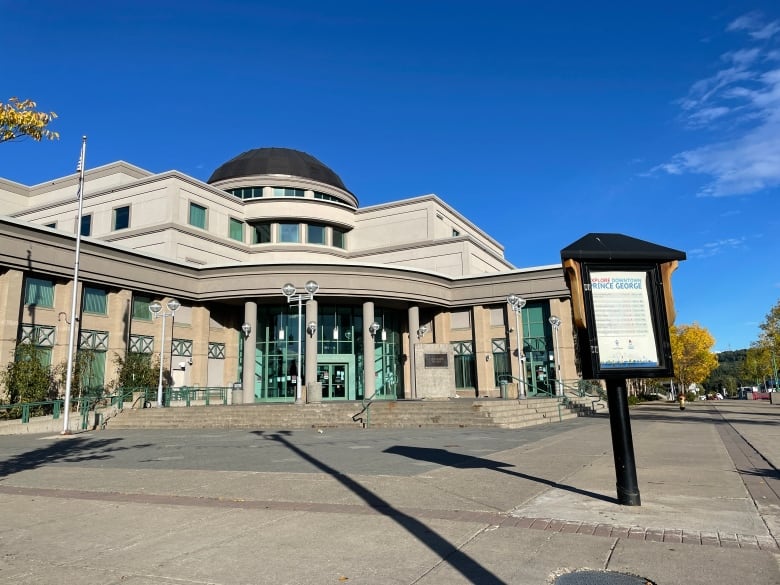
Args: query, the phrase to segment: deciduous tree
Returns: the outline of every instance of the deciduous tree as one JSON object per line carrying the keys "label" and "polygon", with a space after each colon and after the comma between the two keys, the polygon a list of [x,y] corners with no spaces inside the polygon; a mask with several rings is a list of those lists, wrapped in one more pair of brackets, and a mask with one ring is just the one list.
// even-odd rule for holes
{"label": "deciduous tree", "polygon": [[708,330],[695,323],[690,325],[674,326],[670,328],[670,338],[675,377],[682,387],[687,390],[692,383],[701,384],[718,365],[717,357],[712,351],[715,341]]}
{"label": "deciduous tree", "polygon": [[6,399],[12,404],[23,402],[36,402],[48,400],[52,397],[52,391],[54,387],[51,368],[45,362],[41,350],[29,343],[22,343],[17,346],[15,351],[14,360],[7,364],[5,371],[0,372],[0,381],[5,387],[7,395]]}
{"label": "deciduous tree", "polygon": [[759,338],[751,347],[748,352],[751,364],[745,363],[750,366],[745,372],[746,376],[754,380],[763,381],[769,378],[774,378],[777,374],[780,363],[780,300],[770,310],[759,327],[761,331]]}
{"label": "deciduous tree", "polygon": [[59,134],[46,128],[57,116],[54,112],[43,112],[36,110],[37,103],[29,99],[21,100],[13,96],[5,103],[0,102],[0,143],[16,140],[26,136],[38,141],[44,139],[55,140],[59,138]]}
{"label": "deciduous tree", "polygon": [[[155,356],[154,360],[150,355],[138,353],[129,352],[123,356],[116,353],[113,360],[117,368],[117,378],[109,385],[113,388],[117,388],[156,387],[158,383],[159,369],[159,361]],[[168,373],[165,371],[164,376]]]}

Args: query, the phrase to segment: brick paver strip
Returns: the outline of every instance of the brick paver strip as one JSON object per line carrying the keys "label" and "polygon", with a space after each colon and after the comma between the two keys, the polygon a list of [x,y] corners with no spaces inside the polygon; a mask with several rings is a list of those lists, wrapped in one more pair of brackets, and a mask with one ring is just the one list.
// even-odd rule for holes
{"label": "brick paver strip", "polygon": [[[731,548],[739,548],[740,544],[736,534],[720,534],[720,542],[721,546]],[[702,543],[705,544],[705,538],[706,537],[702,536]]]}
{"label": "brick paver strip", "polygon": [[629,527],[616,526],[612,528],[611,537],[624,538],[628,538],[629,532]]}
{"label": "brick paver strip", "polygon": [[0,485],[0,493],[12,495],[48,497],[64,499],[102,501],[124,503],[180,506],[295,511],[342,514],[377,514],[389,516],[411,516],[424,519],[438,519],[496,525],[505,528],[531,529],[558,532],[575,533],[595,536],[674,543],[710,545],[753,550],[758,549],[775,552],[780,550],[776,541],[770,536],[704,533],[675,529],[650,529],[602,524],[583,523],[559,519],[510,516],[504,513],[410,508],[397,509],[388,505],[380,506],[348,504],[314,503],[234,499],[188,496],[109,492],[23,487]]}
{"label": "brick paver strip", "polygon": [[737,537],[739,542],[740,548],[751,549],[757,549],[759,548],[756,536],[738,534]]}
{"label": "brick paver strip", "polygon": [[628,539],[633,540],[645,540],[645,531],[643,528],[635,527],[630,527],[628,534]]}
{"label": "brick paver strip", "polygon": [[593,535],[597,527],[597,524],[587,523],[581,523],[576,533],[580,534]]}
{"label": "brick paver strip", "polygon": [[687,531],[684,530],[682,534],[682,542],[688,544],[702,544],[700,533]]}
{"label": "brick paver strip", "polygon": [[550,523],[550,518],[537,518],[532,524],[530,528],[535,529],[542,530],[546,530]]}
{"label": "brick paver strip", "polygon": [[756,539],[758,545],[761,550],[778,551],[778,546],[774,539],[770,536],[757,536]]}
{"label": "brick paver strip", "polygon": [[555,532],[560,532],[563,527],[565,523],[564,521],[560,520],[553,519],[545,530]]}
{"label": "brick paver strip", "polygon": [[703,542],[706,538],[708,540],[717,539],[736,540],[736,534],[723,533],[711,532],[701,532],[700,536]]}
{"label": "brick paver strip", "polygon": [[535,520],[535,518],[522,517],[517,520],[517,521],[515,525],[519,528],[530,528],[533,523]]}
{"label": "brick paver strip", "polygon": [[664,530],[663,538],[663,542],[674,543],[682,543],[682,530]]}

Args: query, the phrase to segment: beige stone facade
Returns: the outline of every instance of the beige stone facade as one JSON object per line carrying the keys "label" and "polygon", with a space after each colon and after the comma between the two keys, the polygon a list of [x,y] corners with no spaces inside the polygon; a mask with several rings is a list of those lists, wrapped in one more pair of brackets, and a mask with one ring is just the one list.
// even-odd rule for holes
{"label": "beige stone facade", "polygon": [[[164,362],[176,386],[226,386],[244,383],[243,401],[295,401],[322,390],[324,400],[354,400],[365,398],[407,399],[449,395],[498,396],[500,375],[535,392],[554,391],[554,377],[571,382],[576,376],[569,296],[560,266],[515,269],[504,257],[502,246],[434,194],[361,208],[356,197],[338,182],[315,176],[272,173],[237,176],[206,183],[174,171],[153,174],[122,161],[86,171],[82,214],[90,220],[80,239],[79,282],[96,296],[105,295],[105,311],[86,312],[83,292],[79,297],[78,327],[80,348],[90,342],[86,333],[94,332],[105,355],[104,385],[115,379],[114,356],[131,350],[160,354],[161,322],[142,312],[145,302],[175,298],[183,305],[168,325]],[[50,348],[52,365],[66,360],[76,245],[76,175],[29,187],[0,179],[0,198],[5,212],[0,218],[0,363],[9,361],[25,327],[42,327],[55,332]],[[445,378],[425,372],[425,346],[452,350]],[[320,285],[313,300],[301,299],[302,315],[298,321],[296,302],[288,302],[279,289],[289,281],[301,290],[309,279]],[[29,279],[52,290],[51,302],[30,303]],[[517,317],[506,301],[511,293],[527,300],[518,337]],[[548,319],[552,314],[561,318],[557,352]],[[452,388],[430,388],[430,380],[454,380]],[[525,363],[518,361],[517,345],[522,344]],[[240,328],[246,321],[252,330],[246,336]]]}

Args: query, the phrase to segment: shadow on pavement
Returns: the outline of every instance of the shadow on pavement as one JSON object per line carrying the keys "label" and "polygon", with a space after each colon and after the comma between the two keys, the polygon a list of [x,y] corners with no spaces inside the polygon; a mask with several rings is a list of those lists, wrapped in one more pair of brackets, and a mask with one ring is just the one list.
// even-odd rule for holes
{"label": "shadow on pavement", "polygon": [[111,458],[115,452],[135,448],[142,448],[149,445],[137,445],[126,447],[113,445],[123,439],[118,438],[97,440],[86,438],[75,437],[54,441],[44,447],[16,455],[0,462],[0,480],[12,474],[34,469],[48,464],[61,463],[77,463]]}
{"label": "shadow on pavement", "polygon": [[485,585],[504,585],[503,581],[468,555],[460,550],[423,523],[395,508],[378,496],[358,483],[310,455],[286,439],[285,435],[290,435],[290,432],[282,432],[266,433],[262,431],[253,431],[254,435],[283,444],[293,452],[335,479],[363,500],[366,504],[379,513],[392,519],[435,553],[470,582]]}
{"label": "shadow on pavement", "polygon": [[617,503],[617,499],[597,493],[581,489],[517,471],[506,469],[513,466],[509,464],[482,458],[454,453],[442,449],[405,446],[395,446],[387,449],[383,452],[404,456],[416,460],[422,460],[441,465],[463,469],[488,469],[523,479],[532,481],[570,492],[611,503]]}

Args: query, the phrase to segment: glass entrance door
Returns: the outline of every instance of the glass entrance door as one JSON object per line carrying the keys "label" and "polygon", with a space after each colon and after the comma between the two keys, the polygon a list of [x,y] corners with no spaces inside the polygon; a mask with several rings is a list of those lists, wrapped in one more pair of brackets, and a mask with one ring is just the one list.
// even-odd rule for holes
{"label": "glass entrance door", "polygon": [[322,396],[323,400],[345,400],[350,398],[350,393],[348,371],[348,364],[344,363],[321,364],[317,366],[317,381],[322,384]]}

